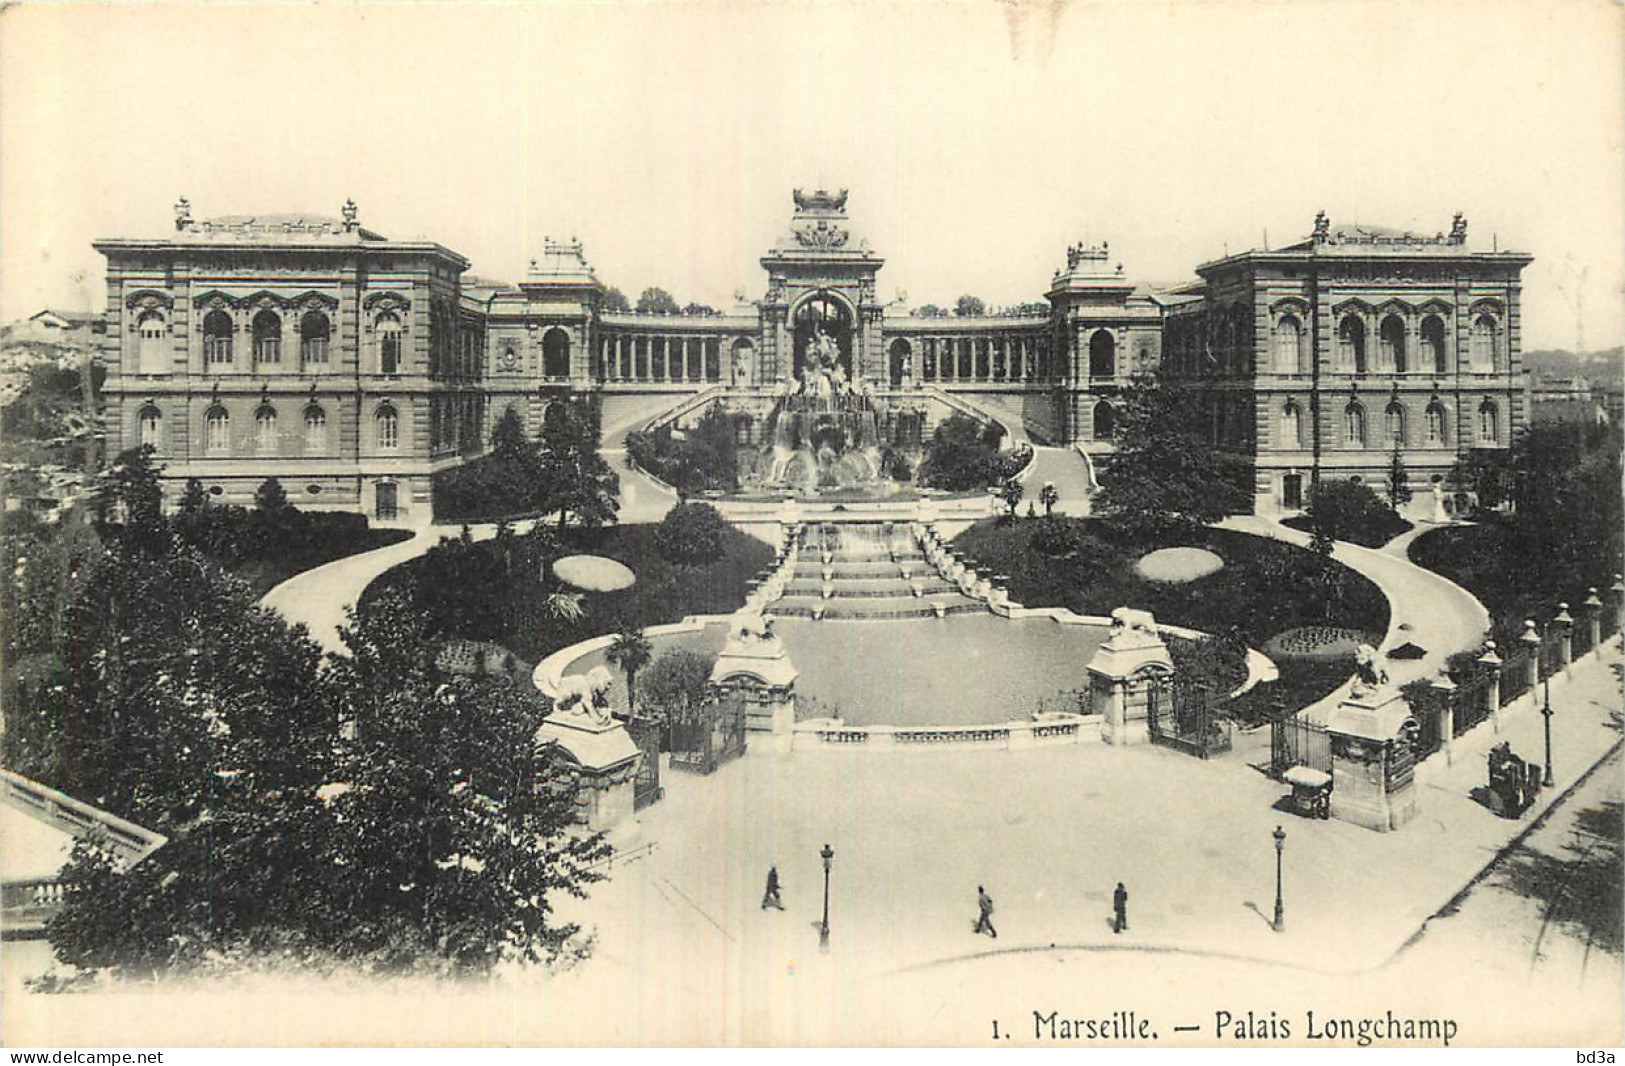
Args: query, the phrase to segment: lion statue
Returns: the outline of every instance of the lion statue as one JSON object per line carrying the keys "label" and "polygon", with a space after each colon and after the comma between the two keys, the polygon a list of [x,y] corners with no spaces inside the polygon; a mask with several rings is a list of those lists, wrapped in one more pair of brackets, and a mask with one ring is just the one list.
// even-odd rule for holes
{"label": "lion statue", "polygon": [[1147,611],[1123,607],[1118,607],[1111,612],[1110,640],[1120,636],[1129,635],[1142,638],[1156,638],[1157,628],[1153,614]]}
{"label": "lion statue", "polygon": [[1355,694],[1364,694],[1388,683],[1389,678],[1379,659],[1376,649],[1368,644],[1360,644],[1355,653]]}
{"label": "lion statue", "polygon": [[613,682],[613,676],[606,666],[594,666],[588,673],[567,675],[561,678],[555,688],[554,700],[557,709],[564,712],[582,714],[601,724],[609,720],[609,692]]}
{"label": "lion statue", "polygon": [[733,640],[741,642],[764,641],[773,638],[771,621],[758,612],[750,611],[740,611],[733,616],[730,635]]}

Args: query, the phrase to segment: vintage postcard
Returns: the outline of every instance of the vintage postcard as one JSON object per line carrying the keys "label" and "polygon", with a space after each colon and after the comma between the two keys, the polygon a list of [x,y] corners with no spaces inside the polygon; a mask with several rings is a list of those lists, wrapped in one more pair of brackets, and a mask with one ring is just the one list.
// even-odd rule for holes
{"label": "vintage postcard", "polygon": [[1625,230],[1620,7],[1602,2],[743,1],[585,3],[13,3],[0,9],[0,400],[4,486],[0,570],[0,1037],[9,1047],[1052,1046],[1099,1049],[1564,1047],[1602,1055],[1622,1042],[1621,729]]}

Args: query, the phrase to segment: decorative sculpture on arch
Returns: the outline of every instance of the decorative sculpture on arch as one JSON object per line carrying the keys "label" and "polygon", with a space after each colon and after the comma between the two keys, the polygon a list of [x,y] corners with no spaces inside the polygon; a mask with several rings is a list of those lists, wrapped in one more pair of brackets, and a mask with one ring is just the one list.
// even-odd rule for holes
{"label": "decorative sculpture on arch", "polygon": [[730,631],[730,636],[733,640],[745,643],[770,640],[774,638],[771,621],[758,611],[743,610],[733,615]]}

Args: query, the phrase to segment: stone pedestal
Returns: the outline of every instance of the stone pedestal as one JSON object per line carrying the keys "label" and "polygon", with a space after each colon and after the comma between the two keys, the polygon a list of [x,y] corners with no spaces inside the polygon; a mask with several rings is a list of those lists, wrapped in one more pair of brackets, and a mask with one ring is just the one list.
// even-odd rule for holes
{"label": "stone pedestal", "polygon": [[1397,829],[1418,813],[1414,773],[1414,755],[1402,728],[1409,717],[1408,706],[1398,690],[1384,686],[1357,689],[1342,702],[1332,714],[1326,725],[1331,736],[1333,789],[1330,808],[1333,817],[1379,831]]}
{"label": "stone pedestal", "polygon": [[747,731],[768,733],[782,739],[787,747],[793,729],[795,715],[794,684],[799,674],[779,637],[771,631],[771,625],[758,614],[741,613],[734,616],[728,638],[712,669],[710,681],[713,690],[738,692],[744,700]]}
{"label": "stone pedestal", "polygon": [[1154,618],[1147,612],[1120,608],[1112,612],[1112,630],[1089,664],[1092,710],[1101,715],[1100,737],[1107,744],[1123,746],[1149,742],[1148,705],[1152,687],[1166,684],[1173,677],[1173,665],[1165,644],[1156,631]]}
{"label": "stone pedestal", "polygon": [[537,731],[537,747],[556,745],[576,771],[579,786],[576,797],[577,821],[593,831],[610,833],[631,831],[635,806],[635,781],[642,752],[622,725],[606,715],[601,717],[591,712],[567,711],[548,716]]}

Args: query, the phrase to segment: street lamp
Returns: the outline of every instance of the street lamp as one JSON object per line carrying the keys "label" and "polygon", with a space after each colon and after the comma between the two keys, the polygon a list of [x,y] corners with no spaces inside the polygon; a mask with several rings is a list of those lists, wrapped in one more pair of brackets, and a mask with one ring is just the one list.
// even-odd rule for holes
{"label": "street lamp", "polygon": [[1277,860],[1276,867],[1276,891],[1272,929],[1279,934],[1284,928],[1284,912],[1282,888],[1282,858],[1286,834],[1283,826],[1277,825],[1272,835],[1274,842]]}
{"label": "street lamp", "polygon": [[829,942],[829,882],[831,866],[834,853],[829,844],[825,843],[819,854],[823,864],[824,880],[823,915],[820,927],[820,950],[827,950]]}

